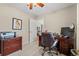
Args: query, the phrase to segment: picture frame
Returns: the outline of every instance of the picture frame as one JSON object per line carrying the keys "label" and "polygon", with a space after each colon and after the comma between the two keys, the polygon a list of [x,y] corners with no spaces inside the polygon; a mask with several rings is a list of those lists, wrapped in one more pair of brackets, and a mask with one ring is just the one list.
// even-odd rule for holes
{"label": "picture frame", "polygon": [[12,19],[12,29],[15,30],[22,30],[22,20],[21,19],[13,18]]}

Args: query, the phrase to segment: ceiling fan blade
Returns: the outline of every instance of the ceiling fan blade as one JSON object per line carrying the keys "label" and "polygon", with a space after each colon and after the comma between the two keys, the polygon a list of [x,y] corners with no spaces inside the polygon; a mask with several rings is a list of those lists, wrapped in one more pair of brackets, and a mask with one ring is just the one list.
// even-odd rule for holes
{"label": "ceiling fan blade", "polygon": [[32,3],[29,4],[29,9],[32,9]]}
{"label": "ceiling fan blade", "polygon": [[42,3],[38,3],[36,4],[40,7],[43,7],[45,5]]}

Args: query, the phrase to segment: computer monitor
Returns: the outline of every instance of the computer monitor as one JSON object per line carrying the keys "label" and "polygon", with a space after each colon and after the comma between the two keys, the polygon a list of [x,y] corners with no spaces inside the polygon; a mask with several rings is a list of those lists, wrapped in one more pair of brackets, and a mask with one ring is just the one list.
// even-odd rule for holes
{"label": "computer monitor", "polygon": [[71,37],[75,36],[74,35],[74,30],[69,28],[70,27],[62,27],[61,30],[61,35]]}

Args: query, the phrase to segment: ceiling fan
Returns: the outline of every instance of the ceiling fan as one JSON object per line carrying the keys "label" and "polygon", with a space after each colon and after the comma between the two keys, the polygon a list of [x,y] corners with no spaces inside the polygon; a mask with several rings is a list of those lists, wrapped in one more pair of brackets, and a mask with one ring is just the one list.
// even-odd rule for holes
{"label": "ceiling fan", "polygon": [[27,6],[30,10],[34,7],[44,7],[46,5],[43,3],[28,3]]}

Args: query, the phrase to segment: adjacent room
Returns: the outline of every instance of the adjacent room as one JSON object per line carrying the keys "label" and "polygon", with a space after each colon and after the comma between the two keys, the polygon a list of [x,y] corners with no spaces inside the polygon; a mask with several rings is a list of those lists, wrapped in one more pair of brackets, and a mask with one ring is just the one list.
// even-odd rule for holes
{"label": "adjacent room", "polygon": [[79,27],[78,24],[79,22],[76,21],[78,21],[78,17],[77,17],[79,13],[78,8],[79,10],[79,4],[73,3],[0,3],[0,55],[3,56],[74,56],[79,55],[79,42],[78,37],[79,39],[78,32]]}

